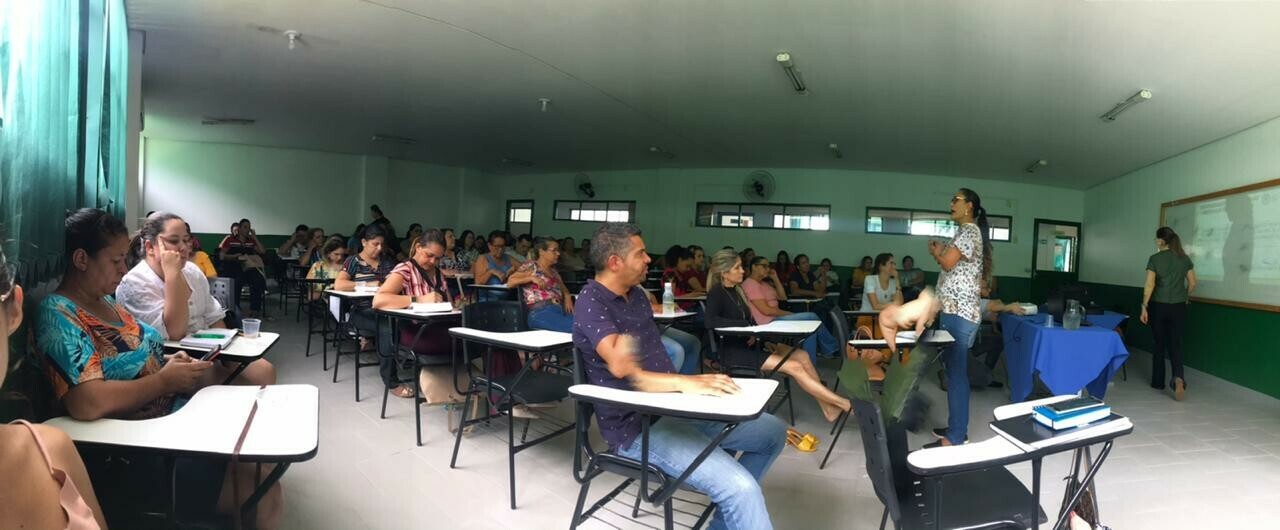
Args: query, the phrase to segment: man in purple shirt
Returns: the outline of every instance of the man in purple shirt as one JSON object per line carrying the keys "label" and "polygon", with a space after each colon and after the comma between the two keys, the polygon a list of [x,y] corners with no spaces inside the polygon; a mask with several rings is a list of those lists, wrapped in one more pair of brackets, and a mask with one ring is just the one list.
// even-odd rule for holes
{"label": "man in purple shirt", "polygon": [[[597,272],[580,293],[574,310],[573,341],[582,354],[585,373],[590,384],[649,392],[679,392],[710,395],[728,395],[740,391],[732,379],[723,374],[679,375],[666,354],[653,318],[652,308],[640,285],[644,281],[650,260],[639,229],[632,224],[606,223],[599,228],[592,239],[590,257]],[[770,414],[762,414],[758,419],[743,423],[719,444],[728,451],[715,451],[690,475],[686,484],[708,495],[718,508],[708,529],[772,529],[759,481],[785,446],[786,425]],[[664,417],[650,427],[649,461],[669,475],[678,477],[724,427],[723,423]],[[614,454],[641,460],[640,417],[635,413],[598,405],[596,413],[599,429]],[[741,459],[734,459],[730,453],[742,451]]]}

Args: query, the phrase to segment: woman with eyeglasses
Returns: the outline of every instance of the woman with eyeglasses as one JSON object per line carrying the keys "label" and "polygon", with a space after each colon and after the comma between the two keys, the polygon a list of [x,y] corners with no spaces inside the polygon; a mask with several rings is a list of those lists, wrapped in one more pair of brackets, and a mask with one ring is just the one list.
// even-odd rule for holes
{"label": "woman with eyeglasses", "polygon": [[[495,229],[488,236],[488,252],[476,260],[473,266],[474,282],[479,285],[505,285],[516,263],[505,252],[507,243],[505,233]],[[477,301],[491,301],[505,298],[503,294],[482,290],[476,296]]]}
{"label": "woman with eyeglasses", "polygon": [[[767,324],[775,320],[803,320],[820,321],[820,317],[814,312],[794,313],[780,308],[780,300],[786,301],[786,292],[776,271],[764,256],[757,256],[751,263],[746,277],[741,284],[741,289],[750,305],[750,311],[755,322],[761,325]],[[829,356],[839,351],[840,345],[824,324],[812,335],[804,339],[801,345],[804,350],[810,353],[810,360],[815,362],[818,355]]]}
{"label": "woman with eyeglasses", "polygon": [[[19,420],[7,425],[0,424],[0,475],[0,496],[5,508],[0,510],[0,528],[65,528],[69,530],[92,530],[106,527],[106,523],[83,461],[69,437],[60,430]],[[13,267],[7,263],[4,253],[0,249],[0,386],[5,381],[10,365],[8,338],[22,323],[23,290],[15,282]]]}
{"label": "woman with eyeglasses", "polygon": [[948,427],[933,430],[940,440],[924,447],[955,445],[967,443],[970,388],[967,367],[969,352],[976,336],[981,316],[980,303],[981,279],[991,267],[992,257],[987,214],[979,196],[971,189],[961,188],[951,200],[950,209],[951,219],[958,225],[954,236],[947,244],[930,239],[927,250],[942,269],[938,281],[938,295],[941,305],[940,328],[949,332],[955,340],[940,353],[947,377],[948,413]]}
{"label": "woman with eyeglasses", "polygon": [[[130,250],[126,260],[131,267],[115,290],[116,300],[137,319],[153,328],[166,340],[180,340],[187,335],[207,328],[225,328],[226,311],[211,294],[209,283],[197,266],[188,259],[191,246],[191,239],[182,218],[168,212],[156,212],[146,219],[130,243]],[[269,361],[260,359],[250,364],[236,379],[237,384],[263,385],[276,383],[275,369]],[[224,377],[230,375],[232,368],[219,363],[213,368]]]}

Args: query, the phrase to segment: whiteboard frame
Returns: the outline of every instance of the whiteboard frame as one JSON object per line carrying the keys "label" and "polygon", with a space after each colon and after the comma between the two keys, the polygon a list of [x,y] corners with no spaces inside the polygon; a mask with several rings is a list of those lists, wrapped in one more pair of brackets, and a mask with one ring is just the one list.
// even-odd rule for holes
{"label": "whiteboard frame", "polygon": [[[1165,217],[1167,208],[1243,193],[1280,186],[1280,178],[1270,180],[1247,185],[1162,203],[1160,212],[1159,225],[1165,227]],[[1280,313],[1280,305],[1271,305],[1192,296],[1190,300],[1197,302],[1207,303]]]}

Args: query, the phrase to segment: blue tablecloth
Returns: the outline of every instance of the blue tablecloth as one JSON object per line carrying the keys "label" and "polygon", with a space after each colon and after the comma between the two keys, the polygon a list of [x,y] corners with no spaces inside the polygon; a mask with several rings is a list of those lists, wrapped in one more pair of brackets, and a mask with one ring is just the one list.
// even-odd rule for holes
{"label": "blue tablecloth", "polygon": [[1012,402],[1025,401],[1032,389],[1034,375],[1038,373],[1040,378],[1055,395],[1073,394],[1086,387],[1092,396],[1101,398],[1105,395],[1107,384],[1129,356],[1121,338],[1113,329],[1126,316],[1109,312],[1103,315],[1092,315],[1087,318],[1093,325],[1074,330],[1063,329],[1057,321],[1054,328],[1044,328],[1044,315],[1021,316],[1005,313],[1001,315],[1006,363],[1008,370]]}

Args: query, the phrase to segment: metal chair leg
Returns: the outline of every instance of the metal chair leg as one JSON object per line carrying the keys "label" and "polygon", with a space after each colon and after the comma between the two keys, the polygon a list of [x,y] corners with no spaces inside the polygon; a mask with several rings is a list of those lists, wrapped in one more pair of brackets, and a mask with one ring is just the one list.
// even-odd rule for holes
{"label": "metal chair leg", "polygon": [[457,427],[455,442],[450,463],[450,468],[456,468],[456,462],[462,436],[468,420],[468,413],[470,409],[470,403],[473,396],[470,387],[464,399],[463,408],[460,417],[458,428]]}
{"label": "metal chair leg", "polygon": [[585,480],[582,483],[575,507],[572,519],[571,518],[570,530],[575,530],[579,524],[590,486],[590,480]]}
{"label": "metal chair leg", "polygon": [[647,493],[642,489],[640,489],[640,486],[637,486],[637,490],[636,499],[634,505],[633,504],[632,518],[635,519],[639,517],[639,508],[641,503],[642,497]]}
{"label": "metal chair leg", "polygon": [[672,501],[669,497],[664,504],[664,530],[674,530],[673,504]]}
{"label": "metal chair leg", "polygon": [[510,505],[512,510],[516,509],[516,488],[514,462],[516,452],[514,438],[514,417],[508,412],[508,450],[509,472]]}
{"label": "metal chair leg", "polygon": [[786,394],[785,398],[787,401],[789,411],[790,425],[795,426],[794,403],[792,396],[791,381],[789,377],[785,379]]}
{"label": "metal chair leg", "polygon": [[837,428],[829,445],[825,456],[820,464],[820,470],[824,468],[834,449],[851,413],[849,412],[842,412],[836,423]]}

